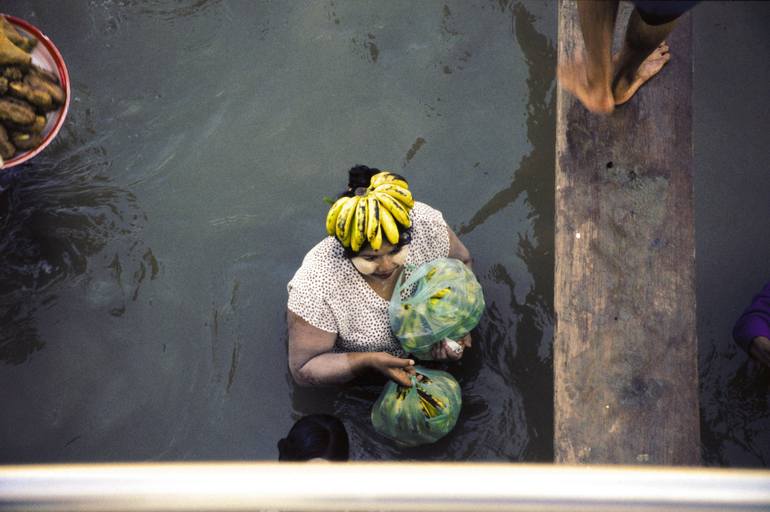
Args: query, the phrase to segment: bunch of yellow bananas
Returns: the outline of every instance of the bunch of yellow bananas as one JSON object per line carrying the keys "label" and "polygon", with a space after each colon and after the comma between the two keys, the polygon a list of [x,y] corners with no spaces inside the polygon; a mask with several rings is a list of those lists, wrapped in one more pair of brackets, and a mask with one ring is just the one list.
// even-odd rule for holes
{"label": "bunch of yellow bananas", "polygon": [[433,418],[441,414],[446,406],[441,400],[427,392],[418,386],[417,390],[419,397],[421,409],[427,418]]}
{"label": "bunch of yellow bananas", "polygon": [[439,301],[451,291],[451,287],[446,287],[439,290],[428,299],[429,305],[434,306],[438,305]]}
{"label": "bunch of yellow bananas", "polygon": [[373,176],[368,187],[363,195],[345,196],[340,198],[331,206],[326,219],[326,231],[331,236],[335,236],[345,247],[349,247],[356,252],[368,242],[373,250],[378,250],[381,246],[384,235],[388,242],[394,245],[398,243],[400,235],[398,224],[408,229],[411,225],[409,213],[414,204],[407,182],[392,173],[385,171]]}
{"label": "bunch of yellow bananas", "polygon": [[400,446],[417,446],[434,442],[448,434],[454,427],[461,411],[462,403],[462,394],[459,383],[447,372],[414,366],[416,374],[412,379],[412,387],[403,387],[392,381],[388,382],[372,408],[371,417],[372,425],[377,432],[395,441]]}
{"label": "bunch of yellow bananas", "polygon": [[[423,380],[419,381],[414,384],[420,409],[425,417],[429,419],[434,418],[445,412],[447,405],[442,399],[424,389],[433,382],[427,376],[423,375]],[[389,414],[394,415],[400,414],[412,389],[411,387],[398,386],[394,396],[390,396],[383,405],[388,409]]]}

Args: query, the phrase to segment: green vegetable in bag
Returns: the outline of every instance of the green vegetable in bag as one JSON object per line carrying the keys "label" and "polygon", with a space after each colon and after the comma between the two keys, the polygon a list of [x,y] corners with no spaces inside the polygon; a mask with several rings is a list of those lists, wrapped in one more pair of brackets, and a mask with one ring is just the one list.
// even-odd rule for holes
{"label": "green vegetable in bag", "polygon": [[[461,261],[450,258],[440,258],[425,263],[416,268],[406,280],[402,276],[392,296],[389,306],[389,318],[392,331],[399,340],[404,350],[420,359],[432,360],[431,351],[432,346],[446,338],[457,340],[463,337],[478,324],[485,307],[482,289],[471,270]],[[413,288],[414,290],[407,300],[402,298],[402,292],[406,293]]]}
{"label": "green vegetable in bag", "polygon": [[449,373],[437,370],[431,370],[417,366],[414,370],[423,377],[421,381],[412,376],[412,387],[401,386],[392,381],[388,382],[374,405],[371,415],[372,422],[376,431],[401,445],[411,447],[434,442],[448,434],[454,427],[459,415],[462,403],[460,385]]}

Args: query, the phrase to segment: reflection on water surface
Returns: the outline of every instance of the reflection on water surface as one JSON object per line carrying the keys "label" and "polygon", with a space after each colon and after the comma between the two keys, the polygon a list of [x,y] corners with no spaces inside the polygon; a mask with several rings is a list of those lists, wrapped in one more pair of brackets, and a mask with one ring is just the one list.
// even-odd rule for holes
{"label": "reflection on water surface", "polygon": [[[34,163],[11,169],[10,188],[5,192],[0,217],[0,316],[3,320],[3,328],[0,332],[0,359],[15,364],[23,363],[31,353],[43,347],[46,343],[39,335],[35,319],[57,303],[59,288],[81,285],[92,300],[113,306],[109,313],[118,315],[125,306],[125,300],[137,295],[139,287],[146,276],[145,266],[152,267],[151,278],[157,274],[157,264],[150,249],[143,246],[139,235],[146,218],[130,191],[112,186],[102,173],[109,167],[104,148],[71,128],[78,121],[88,134],[88,119],[75,113],[56,141],[56,150],[36,158]],[[99,274],[108,267],[114,279],[102,280]],[[134,272],[134,276],[124,276],[124,265],[125,271]],[[109,294],[121,295],[110,299]]]}

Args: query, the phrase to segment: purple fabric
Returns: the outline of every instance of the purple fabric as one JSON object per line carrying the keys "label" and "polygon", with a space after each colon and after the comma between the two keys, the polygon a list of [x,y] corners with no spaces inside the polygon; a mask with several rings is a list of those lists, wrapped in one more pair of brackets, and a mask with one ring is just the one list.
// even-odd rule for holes
{"label": "purple fabric", "polygon": [[736,323],[733,330],[733,337],[736,343],[747,352],[749,352],[751,343],[754,338],[758,336],[762,336],[770,338],[770,281],[764,287],[753,299],[750,305],[739,318]]}

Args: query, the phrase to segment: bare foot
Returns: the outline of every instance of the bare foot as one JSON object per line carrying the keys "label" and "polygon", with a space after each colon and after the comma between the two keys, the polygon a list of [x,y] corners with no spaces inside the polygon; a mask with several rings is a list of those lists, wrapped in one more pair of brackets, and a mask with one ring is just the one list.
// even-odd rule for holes
{"label": "bare foot", "polygon": [[582,59],[575,59],[573,62],[560,65],[557,71],[557,78],[561,86],[575,96],[589,111],[599,114],[608,114],[613,111],[615,104],[611,89],[608,85],[590,85],[586,75],[586,69]]}
{"label": "bare foot", "polygon": [[628,101],[644,83],[660,72],[663,66],[669,61],[671,57],[667,43],[664,41],[643,61],[632,77],[628,77],[619,72],[615,79],[613,87],[613,93],[615,105],[620,105]]}

